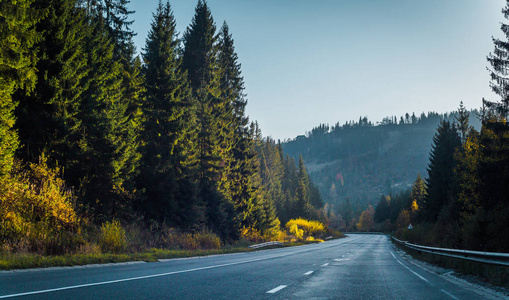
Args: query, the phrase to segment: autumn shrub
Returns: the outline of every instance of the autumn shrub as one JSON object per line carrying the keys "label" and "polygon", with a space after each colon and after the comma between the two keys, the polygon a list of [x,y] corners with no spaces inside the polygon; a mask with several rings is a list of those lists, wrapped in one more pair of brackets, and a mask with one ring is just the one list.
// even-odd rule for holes
{"label": "autumn shrub", "polygon": [[70,190],[66,188],[64,180],[60,176],[60,169],[48,167],[45,157],[41,157],[39,163],[29,163],[25,169],[19,163],[15,164],[12,174],[1,179],[0,186],[0,240],[4,243],[10,244],[13,252],[21,250],[17,245],[21,245],[29,251],[44,254],[59,254],[74,251],[76,245],[83,242],[80,232],[79,220],[74,209],[75,198]]}
{"label": "autumn shrub", "polygon": [[320,222],[311,220],[307,220],[302,218],[292,219],[286,223],[286,227],[290,232],[290,233],[296,235],[294,236],[300,235],[298,230],[294,229],[296,225],[299,230],[302,230],[302,236],[304,237],[313,236],[318,237],[316,236],[321,236],[325,234],[325,226]]}
{"label": "autumn shrub", "polygon": [[249,242],[256,243],[262,242],[266,240],[264,238],[262,235],[259,230],[256,229],[251,227],[243,227],[241,230],[240,234],[240,238]]}
{"label": "autumn shrub", "polygon": [[102,223],[99,239],[99,245],[102,251],[105,252],[119,253],[125,250],[127,246],[126,232],[125,231],[117,220],[109,222]]}
{"label": "autumn shrub", "polygon": [[221,241],[219,237],[215,234],[209,231],[204,230],[193,234],[193,238],[198,246],[198,248],[203,250],[214,249],[220,249],[221,247]]}
{"label": "autumn shrub", "polygon": [[299,240],[303,239],[304,233],[303,229],[299,229],[297,224],[290,224],[289,227],[287,222],[287,226],[289,233]]}

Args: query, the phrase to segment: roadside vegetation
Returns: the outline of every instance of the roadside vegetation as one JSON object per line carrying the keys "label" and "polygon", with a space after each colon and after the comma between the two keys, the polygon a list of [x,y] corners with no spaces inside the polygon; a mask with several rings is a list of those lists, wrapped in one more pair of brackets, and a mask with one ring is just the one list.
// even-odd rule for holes
{"label": "roadside vegetation", "polygon": [[[0,3],[0,253],[2,267],[19,267],[173,257],[238,251],[253,243],[274,240],[292,242],[323,238],[331,224],[320,194],[308,175],[303,160],[295,160],[284,153],[279,142],[263,137],[257,123],[249,120],[245,112],[247,103],[242,72],[228,23],[217,26],[205,0],[198,0],[193,18],[183,35],[179,36],[175,19],[169,2],[160,2],[155,8],[145,46],[138,56],[133,40],[131,13],[125,0],[82,1],[78,0],[5,0]],[[292,227],[296,232],[287,232],[285,225],[290,219],[318,220],[323,225],[322,232],[310,232],[303,222]]]}
{"label": "roadside vegetation", "polygon": [[[254,251],[248,246],[266,241],[265,237],[245,231],[245,235],[240,239],[232,243],[223,243],[217,235],[209,231],[202,231],[194,233],[187,233],[174,228],[164,226],[145,228],[131,224],[123,227],[117,220],[104,222],[100,227],[95,227],[89,224],[79,224],[76,232],[72,234],[66,231],[56,232],[48,239],[33,239],[28,232],[19,232],[16,243],[4,243],[0,252],[0,270],[57,266],[73,266],[77,265],[139,261],[151,262],[160,259],[166,259]],[[328,238],[341,238],[342,234],[332,229],[326,230],[323,224],[317,221],[311,221],[299,218],[288,222],[286,226],[287,230],[282,230],[276,240],[282,242],[285,247],[321,242]]]}

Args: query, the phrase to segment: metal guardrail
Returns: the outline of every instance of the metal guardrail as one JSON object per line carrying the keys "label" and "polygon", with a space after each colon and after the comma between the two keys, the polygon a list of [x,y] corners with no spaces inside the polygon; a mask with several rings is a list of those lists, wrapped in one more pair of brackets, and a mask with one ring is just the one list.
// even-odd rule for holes
{"label": "metal guardrail", "polygon": [[406,241],[402,241],[395,238],[391,236],[392,239],[399,244],[411,249],[418,251],[432,254],[460,259],[472,261],[489,264],[503,266],[509,266],[509,253],[488,252],[474,251],[454,249],[442,248],[431,247],[418,245],[410,243]]}
{"label": "metal guardrail", "polygon": [[277,245],[281,246],[284,244],[282,243],[277,241],[273,241],[271,242],[267,242],[259,244],[249,246],[249,247],[255,249],[270,246]]}

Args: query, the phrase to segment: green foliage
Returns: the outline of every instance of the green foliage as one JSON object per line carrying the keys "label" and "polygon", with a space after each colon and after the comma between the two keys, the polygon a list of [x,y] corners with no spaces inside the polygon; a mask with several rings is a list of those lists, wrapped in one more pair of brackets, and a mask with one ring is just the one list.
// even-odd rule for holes
{"label": "green foliage", "polygon": [[203,217],[198,213],[192,213],[199,211],[193,179],[195,134],[194,103],[191,96],[185,73],[180,69],[181,65],[175,21],[169,3],[165,5],[159,3],[158,9],[154,15],[143,56],[145,64],[143,70],[146,81],[146,101],[143,107],[144,122],[143,141],[143,155],[141,173],[137,185],[146,192],[138,206],[145,214],[149,218],[183,228],[189,228],[194,224],[203,222]]}
{"label": "green foliage", "polygon": [[118,220],[114,220],[106,222],[101,225],[101,230],[99,238],[99,243],[100,247],[103,252],[119,253],[125,250],[127,246],[126,232],[125,231]]}
{"label": "green foliage", "polygon": [[[299,216],[326,219],[334,214],[320,212],[323,203],[318,189],[309,178],[302,159],[297,167],[294,160],[283,154],[282,146],[263,138],[256,123],[250,124],[245,112],[246,104],[241,68],[229,28],[225,21],[218,35],[210,10],[205,1],[198,1],[195,15],[182,40],[178,39],[175,22],[169,3],[157,7],[142,57],[144,64],[136,57],[127,0],[70,1],[54,0],[33,2],[8,0],[0,4],[0,152],[0,206],[1,236],[8,251],[32,251],[46,254],[78,252],[97,256],[100,248],[103,252],[141,251],[151,245],[193,249],[219,249],[222,242],[231,242],[241,238],[264,240],[282,238],[280,217],[286,221]],[[156,233],[148,229],[134,228],[134,223],[167,226],[178,228],[178,233]],[[18,157],[29,164],[23,172],[19,166],[10,174],[15,150]],[[39,164],[34,163],[46,153],[50,155]],[[65,171],[65,183],[60,177],[60,168]],[[126,224],[127,232],[119,223]]]}
{"label": "green foliage", "polygon": [[38,58],[34,54],[35,50],[34,45],[37,40],[37,35],[34,29],[34,24],[39,21],[37,14],[43,15],[45,11],[39,10],[37,13],[33,6],[33,0],[18,1],[9,0],[0,2],[0,177],[6,176],[11,170],[14,159],[14,154],[17,149],[19,144],[18,135],[13,129],[15,121],[14,110],[16,106],[16,101],[12,99],[12,95],[18,88],[24,88],[28,91],[32,90],[36,82],[35,69],[35,64]]}
{"label": "green foliage", "polygon": [[428,176],[426,184],[426,196],[422,202],[423,216],[426,220],[433,222],[437,221],[439,217],[443,220],[452,218],[457,219],[459,207],[457,200],[458,188],[458,179],[454,171],[457,165],[455,157],[455,153],[461,146],[461,139],[455,126],[445,120],[438,128],[433,140],[432,150],[430,154],[430,162],[428,168]]}

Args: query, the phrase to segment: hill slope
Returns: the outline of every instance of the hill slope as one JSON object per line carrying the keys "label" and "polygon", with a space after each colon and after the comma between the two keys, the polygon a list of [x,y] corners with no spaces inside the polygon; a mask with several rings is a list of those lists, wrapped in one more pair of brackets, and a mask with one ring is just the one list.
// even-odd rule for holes
{"label": "hill slope", "polygon": [[[302,154],[308,168],[309,174],[320,190],[324,201],[337,207],[341,214],[347,200],[351,205],[354,216],[358,214],[370,204],[376,205],[382,194],[386,195],[399,192],[409,188],[419,173],[426,178],[429,155],[433,136],[441,120],[445,119],[453,121],[456,114],[444,114],[430,113],[419,118],[414,117],[400,118],[399,124],[396,118],[387,118],[381,123],[375,126],[365,118],[361,118],[358,122],[350,122],[341,126],[337,124],[331,128],[327,125],[321,125],[315,128],[305,136],[300,136],[283,144],[284,151],[294,158]],[[470,117],[471,124],[478,127],[480,122],[476,119],[476,112],[472,111]]]}

